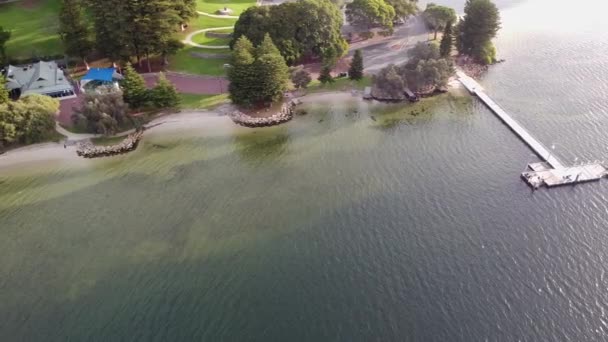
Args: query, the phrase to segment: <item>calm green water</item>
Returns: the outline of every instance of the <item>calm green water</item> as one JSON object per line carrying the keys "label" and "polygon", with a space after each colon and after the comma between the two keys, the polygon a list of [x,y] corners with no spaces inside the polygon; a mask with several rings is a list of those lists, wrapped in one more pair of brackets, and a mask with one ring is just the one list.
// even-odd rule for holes
{"label": "calm green water", "polygon": [[[133,154],[76,164],[60,162],[31,165],[25,170],[0,170],[0,341],[603,341],[607,339],[608,208],[605,182],[533,193],[518,177],[532,153],[477,101],[452,94],[421,104],[414,117],[406,107],[372,104],[337,95],[305,105],[309,113],[277,128],[250,130],[235,127],[224,118],[214,118],[184,130],[148,132],[141,147]],[[525,17],[546,4],[546,0],[504,3],[504,31],[497,44],[507,62],[494,68],[483,81],[489,93],[545,143],[558,142],[556,152],[565,160],[592,160],[606,157],[606,83],[608,46],[601,15],[554,3],[554,14],[542,20]],[[586,9],[602,7],[585,0]],[[566,20],[577,27],[564,27]]]}

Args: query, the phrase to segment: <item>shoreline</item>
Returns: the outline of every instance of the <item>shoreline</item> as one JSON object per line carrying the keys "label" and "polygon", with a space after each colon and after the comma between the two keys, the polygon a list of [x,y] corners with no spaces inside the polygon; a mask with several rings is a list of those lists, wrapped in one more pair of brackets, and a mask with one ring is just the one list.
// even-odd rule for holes
{"label": "shoreline", "polygon": [[[233,121],[228,114],[232,108],[229,104],[212,110],[194,111],[188,111],[162,116],[152,120],[147,124],[146,135],[159,136],[159,135],[168,136],[176,133],[209,128],[209,124],[213,124],[224,129],[243,130],[251,129],[240,126]],[[0,156],[0,172],[17,167],[46,162],[67,162],[77,164],[83,164],[92,163],[91,159],[79,157],[76,152],[77,148],[75,144],[64,147],[63,141],[59,142],[48,142],[20,147],[6,152]],[[359,92],[339,90],[312,93],[296,98],[303,104],[320,101],[335,100],[336,96],[347,98],[361,98]],[[449,87],[450,91],[461,88],[458,81],[453,81]],[[116,135],[119,136],[126,135],[125,131]]]}

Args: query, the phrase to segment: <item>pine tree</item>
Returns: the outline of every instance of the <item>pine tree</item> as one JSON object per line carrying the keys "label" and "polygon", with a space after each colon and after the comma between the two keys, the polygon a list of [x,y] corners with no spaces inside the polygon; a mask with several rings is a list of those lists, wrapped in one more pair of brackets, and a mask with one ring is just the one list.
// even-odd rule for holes
{"label": "pine tree", "polygon": [[348,73],[351,80],[359,80],[363,78],[363,68],[364,70],[363,61],[363,57],[361,51],[362,50],[356,50],[352,60],[351,63]]}
{"label": "pine tree", "polygon": [[445,58],[446,58],[450,57],[452,49],[453,44],[453,40],[452,23],[450,20],[446,25],[444,31],[442,39],[440,45],[440,55]]}
{"label": "pine tree", "polygon": [[157,108],[174,108],[179,105],[180,99],[176,89],[174,85],[167,79],[163,73],[159,73],[158,81],[152,92],[152,101]]}
{"label": "pine tree", "polygon": [[331,83],[335,82],[331,74],[331,67],[328,65],[324,65],[322,68],[320,73],[318,79],[322,84]]}
{"label": "pine tree", "polygon": [[176,10],[181,20],[181,24],[187,23],[191,19],[196,18],[198,15],[196,7],[196,0],[176,0],[175,6],[175,10]]}
{"label": "pine tree", "polygon": [[62,0],[59,16],[59,22],[60,24],[59,33],[64,45],[66,53],[71,56],[77,56],[81,58],[86,65],[86,56],[91,52],[93,45],[92,36],[85,15],[85,11],[81,0]]}
{"label": "pine tree", "polygon": [[126,1],[120,0],[89,0],[89,7],[93,13],[93,18],[95,37],[95,49],[114,62],[128,59],[130,52],[129,36],[125,29],[125,11]]}
{"label": "pine tree", "polygon": [[232,55],[231,64],[228,75],[230,81],[229,90],[231,100],[234,104],[247,106],[272,103],[281,99],[286,88],[289,77],[289,71],[284,59],[279,52],[268,34],[261,43],[256,49],[253,45],[245,36],[241,36],[235,43]]}
{"label": "pine tree", "polygon": [[254,68],[253,68],[255,48],[249,39],[243,35],[236,42],[233,48],[231,59],[230,68],[228,69],[229,91],[230,99],[234,104],[247,106],[251,105],[250,95],[256,82],[257,82]]}
{"label": "pine tree", "polygon": [[263,41],[256,49],[256,61],[253,65],[257,75],[257,83],[258,87],[253,99],[253,103],[271,103],[281,100],[284,92],[287,88],[287,83],[289,79],[289,69],[284,59],[268,34],[266,34]]}
{"label": "pine tree", "polygon": [[5,86],[6,80],[0,73],[0,105],[7,103],[8,103],[9,99],[9,93]]}
{"label": "pine tree", "polygon": [[8,64],[8,59],[5,46],[7,41],[10,39],[11,35],[11,31],[7,30],[5,30],[1,25],[0,27],[0,67],[4,65],[4,64]]}
{"label": "pine tree", "polygon": [[136,72],[130,63],[127,63],[124,69],[124,78],[121,83],[121,85],[123,92],[123,97],[124,101],[134,108],[139,108],[145,105],[148,101],[148,96],[149,92],[146,87],[145,82],[143,78],[140,74]]}
{"label": "pine tree", "polygon": [[465,15],[458,25],[457,48],[461,54],[472,56],[476,58],[479,62],[485,63],[492,58],[491,54],[495,52],[491,44],[491,40],[495,37],[501,26],[500,19],[500,14],[496,5],[490,0],[467,0],[464,11]]}

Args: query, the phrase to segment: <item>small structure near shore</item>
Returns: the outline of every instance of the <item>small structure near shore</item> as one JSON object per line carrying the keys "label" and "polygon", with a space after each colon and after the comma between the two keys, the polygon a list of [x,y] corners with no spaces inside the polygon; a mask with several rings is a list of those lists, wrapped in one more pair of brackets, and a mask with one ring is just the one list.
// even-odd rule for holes
{"label": "small structure near shore", "polygon": [[130,134],[122,141],[118,144],[109,146],[96,146],[89,142],[79,144],[76,151],[77,155],[86,158],[95,158],[100,157],[111,156],[128,152],[133,150],[137,148],[137,146],[143,135],[143,130],[139,130],[134,133]]}
{"label": "small structure near shore", "polygon": [[296,100],[291,100],[281,106],[280,110],[276,113],[270,116],[266,117],[254,117],[237,110],[228,115],[236,124],[247,127],[264,127],[277,125],[289,121],[293,118],[295,106],[300,102]]}

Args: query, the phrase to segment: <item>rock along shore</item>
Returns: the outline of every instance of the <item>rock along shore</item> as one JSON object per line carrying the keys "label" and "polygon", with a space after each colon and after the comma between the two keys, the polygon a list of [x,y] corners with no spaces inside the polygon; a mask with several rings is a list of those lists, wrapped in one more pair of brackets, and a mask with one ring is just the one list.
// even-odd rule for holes
{"label": "rock along shore", "polygon": [[229,114],[230,117],[236,124],[247,127],[264,127],[276,125],[289,121],[293,118],[295,106],[300,102],[296,100],[292,100],[282,105],[279,111],[271,116],[267,117],[253,117],[246,114],[242,112],[237,110]]}
{"label": "rock along shore", "polygon": [[79,144],[76,151],[77,155],[86,158],[93,158],[100,157],[111,156],[128,152],[134,150],[137,146],[143,135],[143,131],[139,131],[130,134],[118,144],[109,146],[96,146],[88,141],[84,143]]}

